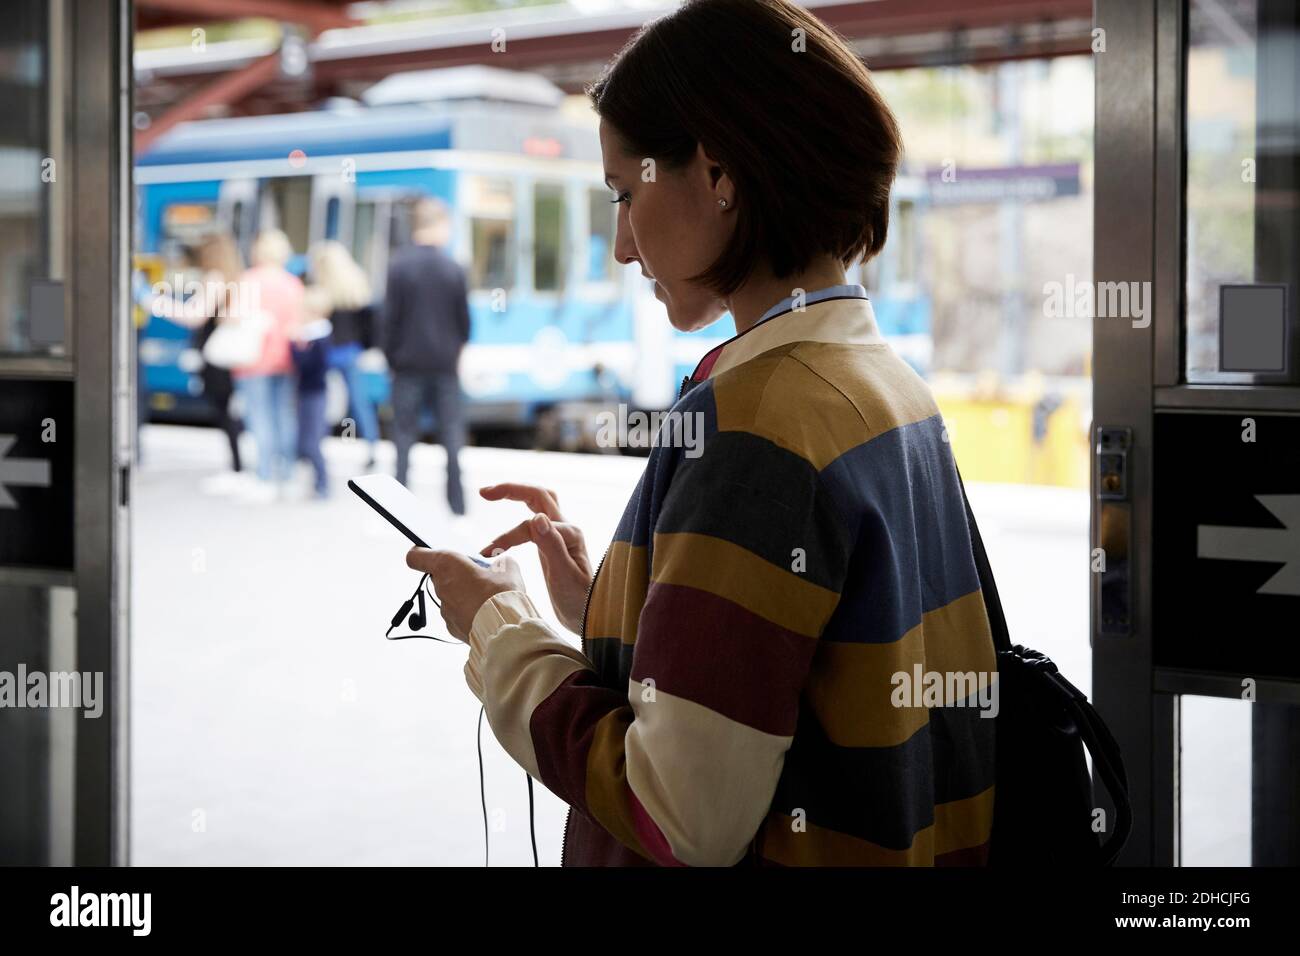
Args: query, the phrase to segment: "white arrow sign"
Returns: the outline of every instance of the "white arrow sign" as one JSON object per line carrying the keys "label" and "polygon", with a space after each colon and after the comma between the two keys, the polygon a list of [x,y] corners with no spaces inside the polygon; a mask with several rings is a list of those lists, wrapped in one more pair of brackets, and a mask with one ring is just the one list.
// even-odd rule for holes
{"label": "white arrow sign", "polygon": [[1300,596],[1300,495],[1255,495],[1256,499],[1284,524],[1283,529],[1198,525],[1197,556],[1203,558],[1265,562],[1280,562],[1284,565],[1258,589],[1257,593]]}
{"label": "white arrow sign", "polygon": [[15,458],[11,459],[6,457],[10,448],[16,443],[16,437],[11,435],[0,435],[0,509],[18,508],[16,501],[8,492],[6,485],[20,486],[49,487],[51,483],[50,461],[45,460]]}

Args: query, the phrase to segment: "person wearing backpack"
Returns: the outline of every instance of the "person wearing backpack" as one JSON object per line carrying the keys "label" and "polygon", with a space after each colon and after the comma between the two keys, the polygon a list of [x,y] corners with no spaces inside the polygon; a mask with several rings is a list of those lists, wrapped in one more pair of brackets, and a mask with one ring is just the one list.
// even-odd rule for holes
{"label": "person wearing backpack", "polygon": [[891,189],[903,145],[898,125],[860,59],[832,29],[788,0],[691,0],[641,30],[587,91],[598,116],[606,179],[618,211],[614,256],[651,279],[670,324],[689,333],[729,313],[737,334],[703,356],[681,390],[603,558],[596,563],[553,489],[513,481],[480,489],[488,501],[519,501],[534,514],[485,545],[484,555],[530,543],[537,548],[558,626],[534,606],[509,555],[484,568],[452,550],[411,549],[406,563],[431,577],[448,631],[470,645],[464,674],[499,742],[524,769],[570,805],[561,863],[586,866],[781,865],[981,866],[989,861],[995,802],[997,661],[951,446],[930,388],[882,337],[864,288],[848,280],[845,269],[878,253],[887,239]]}

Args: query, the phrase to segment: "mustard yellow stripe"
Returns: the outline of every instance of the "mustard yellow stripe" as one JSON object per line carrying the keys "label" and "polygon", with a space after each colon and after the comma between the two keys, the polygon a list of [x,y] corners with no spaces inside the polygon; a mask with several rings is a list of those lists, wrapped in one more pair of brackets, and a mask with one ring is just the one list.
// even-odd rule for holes
{"label": "mustard yellow stripe", "polygon": [[894,707],[892,699],[895,688],[891,677],[898,672],[911,674],[914,663],[924,663],[926,647],[919,624],[898,641],[884,644],[822,641],[815,654],[806,690],[807,699],[829,741],[835,745],[847,747],[882,747],[903,744],[929,722],[929,710],[924,707]]}
{"label": "mustard yellow stripe", "polygon": [[917,832],[910,847],[902,850],[883,847],[870,841],[814,825],[774,810],[766,819],[758,849],[764,858],[786,866],[932,866],[935,854],[934,827],[929,826]]}
{"label": "mustard yellow stripe", "polygon": [[927,419],[939,412],[926,383],[887,346],[868,347],[833,343],[801,342],[780,347],[712,379],[719,431],[748,431],[804,457],[818,471],[849,450],[898,427]]}
{"label": "mustard yellow stripe", "polygon": [[818,471],[847,451],[872,437],[849,401],[822,378],[787,355],[798,346],[787,346],[712,379],[719,431],[745,431],[766,439],[804,458]]}
{"label": "mustard yellow stripe", "polygon": [[926,669],[945,672],[992,672],[996,670],[996,654],[981,589],[978,589],[928,613],[923,616],[924,641]]}
{"label": "mustard yellow stripe", "polygon": [[652,859],[651,855],[642,848],[634,830],[626,797],[625,735],[633,719],[632,710],[628,707],[620,707],[607,713],[595,726],[591,746],[588,752],[585,796],[589,812],[613,836],[645,858]]}
{"label": "mustard yellow stripe", "polygon": [[723,539],[707,535],[681,532],[655,535],[651,576],[654,582],[698,588],[733,602],[779,626],[804,636],[817,637],[836,606],[838,594],[804,579],[798,573],[775,566],[744,548]]}
{"label": "mustard yellow stripe", "polygon": [[[995,680],[996,661],[981,593],[977,590],[923,616],[922,622],[897,641],[886,643],[821,642],[812,663],[807,689],[809,703],[831,743],[848,747],[894,746],[909,740],[928,720],[928,707],[913,705],[917,697],[903,692],[916,684],[915,669],[919,664],[922,674],[937,673],[943,678],[946,705],[958,702],[946,698],[950,675],[961,675],[973,692]],[[906,674],[907,683],[895,684],[895,674]],[[901,699],[904,706],[894,706]]]}
{"label": "mustard yellow stripe", "polygon": [[776,811],[771,812],[765,820],[759,851],[763,857],[786,866],[933,866],[935,857],[959,850],[980,846],[990,839],[992,828],[994,787],[970,798],[936,805],[934,824],[915,833],[911,847],[901,850],[883,847],[870,841],[799,820],[797,830],[795,817]]}
{"label": "mustard yellow stripe", "polygon": [[941,855],[963,849],[979,846],[990,838],[992,829],[994,801],[994,787],[990,786],[984,791],[972,797],[935,805],[935,855]]}
{"label": "mustard yellow stripe", "polygon": [[614,541],[607,553],[588,608],[586,633],[593,638],[619,636],[624,644],[635,644],[638,620],[646,598],[647,576],[647,549],[624,541]]}
{"label": "mustard yellow stripe", "polygon": [[911,367],[889,348],[867,348],[821,343],[801,343],[792,354],[792,358],[809,366],[845,396],[860,415],[870,438],[875,438],[893,429],[930,418],[939,411],[929,387]]}

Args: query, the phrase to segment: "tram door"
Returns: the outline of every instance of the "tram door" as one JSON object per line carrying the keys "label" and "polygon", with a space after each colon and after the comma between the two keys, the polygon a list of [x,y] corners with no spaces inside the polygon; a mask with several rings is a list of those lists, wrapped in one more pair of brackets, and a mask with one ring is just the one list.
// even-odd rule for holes
{"label": "tram door", "polygon": [[1094,698],[1124,751],[1136,822],[1120,864],[1296,865],[1300,859],[1300,581],[1300,7],[1291,0],[1096,0],[1096,136],[1091,623]]}
{"label": "tram door", "polygon": [[0,82],[5,90],[0,130],[0,706],[0,864],[112,864],[126,862],[126,706],[127,526],[135,412],[132,387],[135,334],[127,311],[130,189],[129,143],[130,25],[126,0],[8,0],[0,30]]}

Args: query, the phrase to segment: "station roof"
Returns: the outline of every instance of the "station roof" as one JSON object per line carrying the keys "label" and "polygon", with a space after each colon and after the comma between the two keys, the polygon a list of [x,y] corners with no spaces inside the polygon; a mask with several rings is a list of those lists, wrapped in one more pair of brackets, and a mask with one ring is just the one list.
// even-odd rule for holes
{"label": "station roof", "polygon": [[[363,98],[367,91],[394,73],[482,64],[537,73],[566,92],[578,92],[644,23],[677,7],[671,2],[618,6],[583,0],[397,22],[361,23],[360,15],[384,8],[384,3],[350,3],[345,0],[136,0],[138,30],[184,26],[257,17],[284,23],[302,50],[303,68],[295,75],[282,69],[279,37],[211,42],[199,56],[189,46],[135,51],[137,149],[147,145],[169,128],[191,118],[292,112],[312,108],[329,97]],[[1089,52],[1091,39],[1093,0],[803,0],[803,4],[842,34],[873,70],[959,63],[984,63]],[[505,52],[494,52],[486,38],[503,26],[509,39]]]}

